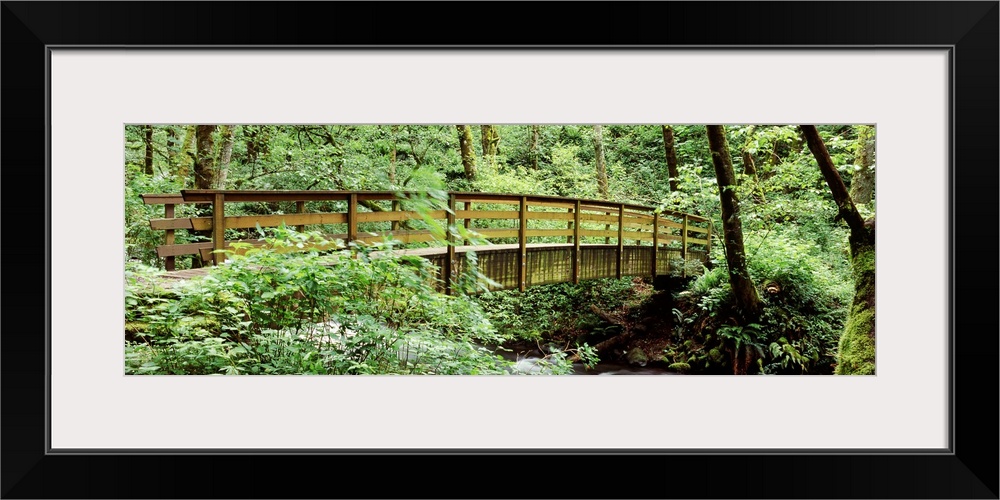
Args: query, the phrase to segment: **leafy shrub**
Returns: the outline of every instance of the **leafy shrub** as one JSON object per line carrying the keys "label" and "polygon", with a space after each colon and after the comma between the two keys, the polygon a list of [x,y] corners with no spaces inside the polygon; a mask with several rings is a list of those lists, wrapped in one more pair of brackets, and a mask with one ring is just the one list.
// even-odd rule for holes
{"label": "leafy shrub", "polygon": [[522,292],[515,290],[496,291],[476,298],[491,322],[508,338],[515,339],[536,340],[558,334],[578,334],[592,330],[602,324],[602,320],[591,310],[591,305],[606,311],[618,309],[630,301],[638,300],[636,291],[633,285],[634,278],[626,277],[619,279],[586,280],[578,284],[562,283],[531,287]]}
{"label": "leafy shrub", "polygon": [[[241,247],[228,251],[225,264],[211,268],[205,277],[176,284],[168,296],[150,294],[148,281],[156,276],[145,268],[131,272],[148,274],[128,281],[126,317],[145,325],[141,339],[126,346],[127,373],[226,374],[272,374],[295,373],[334,374],[391,373],[506,373],[507,362],[485,347],[502,340],[475,300],[462,296],[445,296],[434,290],[434,271],[428,261],[384,252],[386,246],[347,248],[325,240],[320,233],[300,233],[280,227],[265,239],[266,247]],[[421,352],[417,358],[400,354]]]}
{"label": "leafy shrub", "polygon": [[670,363],[687,363],[692,370],[723,373],[739,368],[758,373],[773,374],[806,373],[810,374],[831,373],[836,357],[836,346],[846,318],[846,307],[851,297],[851,285],[836,270],[836,264],[825,263],[808,244],[800,243],[773,234],[762,242],[748,263],[748,268],[763,303],[762,313],[754,323],[742,324],[732,309],[733,302],[726,266],[716,267],[696,279],[687,291],[678,294],[678,308],[674,310],[676,334],[681,341],[667,349],[666,358]]}

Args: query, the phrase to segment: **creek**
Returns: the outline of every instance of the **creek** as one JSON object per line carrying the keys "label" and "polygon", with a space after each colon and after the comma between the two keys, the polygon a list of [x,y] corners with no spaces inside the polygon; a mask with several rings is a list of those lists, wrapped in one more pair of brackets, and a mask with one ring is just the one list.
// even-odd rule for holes
{"label": "creek", "polygon": [[[601,360],[593,369],[587,369],[583,363],[578,362],[573,365],[573,375],[679,375],[681,374],[662,365],[650,364],[643,366],[630,364],[625,362],[607,361]],[[516,362],[515,369],[518,374],[537,374],[544,371],[544,366],[538,363],[543,359],[540,351],[536,349],[525,352],[511,351],[498,351],[504,358]]]}

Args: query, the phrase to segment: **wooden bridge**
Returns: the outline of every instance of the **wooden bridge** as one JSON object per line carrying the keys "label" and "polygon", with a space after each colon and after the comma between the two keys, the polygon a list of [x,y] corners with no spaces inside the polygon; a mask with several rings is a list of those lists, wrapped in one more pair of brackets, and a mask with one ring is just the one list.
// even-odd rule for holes
{"label": "wooden bridge", "polygon": [[[145,204],[164,205],[164,217],[150,220],[151,229],[165,231],[164,243],[156,248],[169,275],[180,278],[201,274],[204,270],[175,271],[175,256],[194,254],[217,265],[226,257],[215,250],[230,249],[237,240],[259,246],[263,241],[251,236],[258,227],[296,226],[298,230],[316,229],[325,233],[327,238],[366,244],[385,240],[387,236],[404,244],[422,244],[423,248],[401,248],[396,252],[422,256],[437,265],[441,292],[452,293],[451,282],[464,271],[466,252],[475,251],[480,271],[499,284],[491,289],[521,289],[535,285],[622,276],[653,276],[699,272],[702,266],[689,264],[708,260],[711,242],[711,220],[700,216],[632,204],[548,196],[453,192],[428,211],[426,193],[404,192],[183,190],[180,194],[143,194]],[[177,230],[212,236],[210,241],[177,243]],[[454,232],[433,230],[437,228],[466,228],[471,240],[459,241]],[[190,216],[178,216],[176,207],[187,204],[203,204]]]}

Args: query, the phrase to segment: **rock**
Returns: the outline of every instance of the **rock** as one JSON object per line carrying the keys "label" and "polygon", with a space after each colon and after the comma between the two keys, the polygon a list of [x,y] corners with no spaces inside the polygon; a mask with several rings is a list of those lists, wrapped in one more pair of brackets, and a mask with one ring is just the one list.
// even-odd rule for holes
{"label": "rock", "polygon": [[640,366],[644,366],[648,363],[648,359],[645,353],[640,347],[635,347],[627,352],[626,358],[629,364],[634,364]]}

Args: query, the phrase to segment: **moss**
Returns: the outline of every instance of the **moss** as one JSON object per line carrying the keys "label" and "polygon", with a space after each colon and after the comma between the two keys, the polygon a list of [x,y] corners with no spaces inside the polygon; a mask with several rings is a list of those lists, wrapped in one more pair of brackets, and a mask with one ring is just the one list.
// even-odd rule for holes
{"label": "moss", "polygon": [[845,375],[870,375],[875,373],[875,257],[874,246],[864,245],[856,249],[852,258],[852,273],[855,286],[855,294],[845,329],[839,341],[836,374]]}
{"label": "moss", "polygon": [[147,323],[138,321],[126,321],[125,326],[125,332],[130,333],[143,333],[147,331],[149,327]]}
{"label": "moss", "polygon": [[870,295],[874,298],[875,272],[875,255],[874,248],[870,246],[865,246],[852,257],[852,277],[856,286],[855,295],[855,302],[860,298],[864,298]]}
{"label": "moss", "polygon": [[642,349],[638,347],[634,347],[628,352],[626,357],[628,362],[631,364],[636,364],[642,366],[646,366],[648,359],[645,353]]}
{"label": "moss", "polygon": [[835,374],[842,375],[871,375],[875,373],[875,317],[874,310],[866,307],[855,306],[852,310],[843,334],[840,340],[838,350],[838,363]]}
{"label": "moss", "polygon": [[669,368],[675,370],[681,371],[685,371],[690,370],[690,365],[687,363],[680,362],[676,363],[669,364]]}

